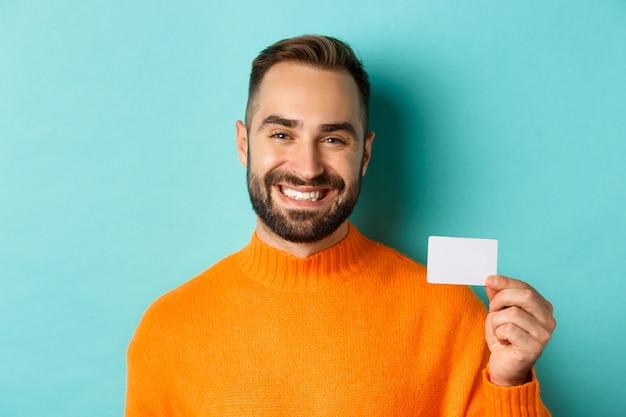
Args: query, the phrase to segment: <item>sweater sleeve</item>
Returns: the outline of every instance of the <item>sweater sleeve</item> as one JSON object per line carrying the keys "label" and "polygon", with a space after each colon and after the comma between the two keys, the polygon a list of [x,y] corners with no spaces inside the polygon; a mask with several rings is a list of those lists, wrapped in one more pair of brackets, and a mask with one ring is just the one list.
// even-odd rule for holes
{"label": "sweater sleeve", "polygon": [[432,287],[430,291],[442,291],[435,298],[439,301],[435,310],[440,314],[441,323],[447,323],[441,327],[440,339],[446,338],[447,342],[442,353],[451,365],[447,370],[451,382],[446,388],[451,392],[446,394],[446,403],[451,404],[458,401],[467,387],[465,383],[470,382],[471,386],[465,406],[455,409],[451,407],[446,409],[445,416],[460,415],[467,417],[549,417],[550,413],[541,400],[538,381],[533,370],[531,381],[521,386],[509,387],[502,387],[490,382],[489,363],[490,352],[486,344],[484,334],[485,306],[471,290],[467,288]]}
{"label": "sweater sleeve", "polygon": [[532,376],[532,380],[524,385],[512,387],[504,387],[498,386],[490,382],[488,366],[482,371],[482,381],[484,389],[485,416],[502,417],[508,416],[513,417],[551,417],[550,413],[544,405],[540,397],[539,388],[539,383],[533,369]]}
{"label": "sweater sleeve", "polygon": [[[153,416],[164,417],[174,415],[167,393],[167,383],[169,379],[165,377],[163,370],[168,362],[166,352],[161,350],[162,343],[156,341],[161,338],[158,332],[158,326],[154,326],[153,320],[144,316],[138,327],[136,332],[131,341],[127,354],[127,388],[126,392],[125,417],[149,417]],[[145,314],[149,316],[149,311]]]}

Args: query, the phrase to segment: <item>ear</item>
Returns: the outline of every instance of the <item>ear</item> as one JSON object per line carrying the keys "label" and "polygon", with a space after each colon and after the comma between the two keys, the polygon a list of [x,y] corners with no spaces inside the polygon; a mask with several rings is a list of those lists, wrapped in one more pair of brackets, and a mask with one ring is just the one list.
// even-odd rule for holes
{"label": "ear", "polygon": [[371,156],[372,148],[375,135],[375,133],[373,132],[369,132],[365,139],[364,153],[363,158],[363,162],[362,175],[363,177],[366,173],[367,169]]}
{"label": "ear", "polygon": [[244,124],[240,119],[236,123],[236,140],[238,156],[240,161],[242,165],[247,167],[248,161],[248,138],[246,126]]}

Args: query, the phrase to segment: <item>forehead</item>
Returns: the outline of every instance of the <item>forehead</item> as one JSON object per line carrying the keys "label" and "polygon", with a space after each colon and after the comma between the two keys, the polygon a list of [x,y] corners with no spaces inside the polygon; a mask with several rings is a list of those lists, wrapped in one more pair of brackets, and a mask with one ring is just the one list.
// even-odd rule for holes
{"label": "forehead", "polygon": [[359,134],[364,134],[361,118],[361,109],[358,88],[353,78],[347,71],[322,69],[309,65],[293,62],[281,62],[271,67],[267,72],[261,82],[254,101],[254,115],[252,119],[252,130],[268,116],[275,115],[295,120],[301,120],[306,125],[318,125],[334,122],[343,121],[352,123],[357,129]]}

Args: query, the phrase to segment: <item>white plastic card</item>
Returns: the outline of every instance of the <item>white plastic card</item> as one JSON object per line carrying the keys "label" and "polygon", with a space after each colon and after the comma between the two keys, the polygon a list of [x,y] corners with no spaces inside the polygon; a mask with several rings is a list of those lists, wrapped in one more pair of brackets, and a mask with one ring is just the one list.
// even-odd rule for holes
{"label": "white plastic card", "polygon": [[486,276],[497,274],[498,241],[493,239],[485,239],[452,237],[430,236],[428,240],[427,279],[429,283],[484,286]]}

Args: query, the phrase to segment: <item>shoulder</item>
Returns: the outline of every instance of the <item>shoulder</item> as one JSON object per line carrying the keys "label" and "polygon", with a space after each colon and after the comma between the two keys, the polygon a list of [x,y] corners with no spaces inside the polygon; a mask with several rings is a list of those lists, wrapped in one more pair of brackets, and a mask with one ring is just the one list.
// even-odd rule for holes
{"label": "shoulder", "polygon": [[186,302],[190,299],[199,296],[205,291],[209,291],[214,287],[221,285],[223,280],[233,275],[238,267],[236,259],[238,252],[227,256],[214,264],[194,277],[165,294],[155,301],[154,305],[157,306],[163,304],[182,302]]}
{"label": "shoulder", "polygon": [[237,267],[236,257],[237,252],[222,259],[193,278],[160,296],[148,306],[139,323],[135,333],[134,339],[139,339],[143,337],[152,338],[157,335],[169,334],[186,325],[202,309],[206,309],[206,305],[211,305],[210,300],[219,296],[220,289],[228,285],[228,281],[238,274],[232,274]]}
{"label": "shoulder", "polygon": [[467,315],[474,317],[481,317],[486,313],[484,304],[471,287],[460,285],[430,284],[426,280],[427,266],[415,261],[397,250],[378,242],[370,240],[369,249],[364,255],[367,270],[369,275],[382,281],[387,285],[392,285],[397,288],[399,294],[411,304],[419,306],[421,310],[440,312],[437,316],[456,317]]}
{"label": "shoulder", "polygon": [[361,258],[370,265],[379,265],[382,267],[391,267],[405,269],[409,272],[421,274],[425,274],[426,270],[425,266],[415,261],[397,250],[377,241],[367,238],[359,233],[359,238],[366,242],[362,247],[364,249]]}

